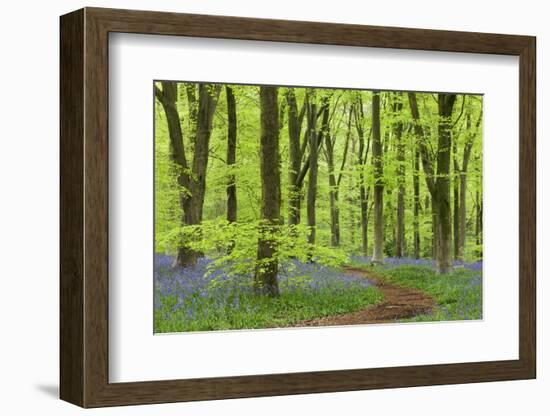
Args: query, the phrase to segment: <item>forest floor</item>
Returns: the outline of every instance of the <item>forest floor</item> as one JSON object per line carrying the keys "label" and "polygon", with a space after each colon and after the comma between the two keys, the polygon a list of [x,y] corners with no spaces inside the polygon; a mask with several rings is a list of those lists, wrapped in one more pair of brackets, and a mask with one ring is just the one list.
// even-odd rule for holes
{"label": "forest floor", "polygon": [[432,297],[418,290],[397,285],[387,283],[383,277],[373,272],[354,267],[346,267],[346,273],[352,276],[366,279],[374,284],[384,296],[384,301],[380,303],[355,312],[325,317],[298,322],[292,325],[296,327],[319,326],[331,326],[357,324],[387,323],[404,320],[410,318],[420,315],[430,314],[435,306],[434,301]]}
{"label": "forest floor", "polygon": [[436,272],[432,259],[386,258],[383,265],[373,265],[368,257],[353,256],[349,263],[340,267],[326,267],[316,263],[305,263],[294,259],[281,266],[278,275],[280,296],[275,298],[259,297],[252,292],[251,275],[231,275],[207,258],[199,258],[196,265],[185,268],[173,267],[174,257],[159,254],[155,255],[155,332],[183,332],[242,329],[333,326],[401,322],[432,322],[482,319],[482,267],[482,262],[456,264],[451,272],[443,275]]}

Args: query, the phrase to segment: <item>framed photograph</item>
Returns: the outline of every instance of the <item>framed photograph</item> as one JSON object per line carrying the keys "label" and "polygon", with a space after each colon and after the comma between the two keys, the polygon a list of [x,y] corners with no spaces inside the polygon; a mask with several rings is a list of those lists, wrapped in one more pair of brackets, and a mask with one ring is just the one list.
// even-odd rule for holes
{"label": "framed photograph", "polygon": [[61,137],[60,398],[83,407],[93,407],[527,379],[536,378],[535,285],[536,212],[535,169],[535,37],[93,8],[86,8],[61,16]]}

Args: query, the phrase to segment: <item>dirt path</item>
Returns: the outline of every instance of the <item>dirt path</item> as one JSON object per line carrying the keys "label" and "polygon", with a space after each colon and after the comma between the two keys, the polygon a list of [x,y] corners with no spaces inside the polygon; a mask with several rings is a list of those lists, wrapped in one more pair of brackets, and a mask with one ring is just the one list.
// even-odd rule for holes
{"label": "dirt path", "polygon": [[432,298],[426,294],[417,290],[384,283],[377,275],[361,269],[355,268],[346,268],[348,274],[368,279],[373,282],[376,286],[384,295],[384,302],[355,312],[339,315],[320,318],[297,323],[292,326],[323,326],[357,324],[386,323],[412,317],[421,314],[430,313],[434,306],[434,302]]}

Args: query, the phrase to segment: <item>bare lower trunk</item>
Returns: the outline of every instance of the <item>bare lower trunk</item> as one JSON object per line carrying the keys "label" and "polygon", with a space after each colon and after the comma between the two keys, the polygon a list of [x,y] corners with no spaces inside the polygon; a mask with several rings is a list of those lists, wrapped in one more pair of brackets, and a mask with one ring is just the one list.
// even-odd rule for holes
{"label": "bare lower trunk", "polygon": [[438,94],[439,115],[438,136],[437,175],[437,179],[435,187],[437,206],[437,214],[439,245],[437,264],[438,273],[442,274],[450,272],[452,265],[451,257],[452,241],[451,209],[450,198],[450,168],[452,141],[450,124],[454,102],[457,96],[453,94]]}
{"label": "bare lower trunk", "polygon": [[272,297],[279,296],[278,279],[277,281],[278,269],[277,246],[275,237],[280,225],[280,214],[281,192],[280,188],[279,143],[278,92],[277,87],[265,87],[261,86],[260,92],[261,129],[260,146],[260,164],[262,192],[260,236],[258,241],[257,264],[254,279],[254,285],[255,293]]}
{"label": "bare lower trunk", "polygon": [[197,261],[203,254],[186,246],[183,246],[178,249],[177,255],[175,260],[174,265],[182,267],[193,266]]}

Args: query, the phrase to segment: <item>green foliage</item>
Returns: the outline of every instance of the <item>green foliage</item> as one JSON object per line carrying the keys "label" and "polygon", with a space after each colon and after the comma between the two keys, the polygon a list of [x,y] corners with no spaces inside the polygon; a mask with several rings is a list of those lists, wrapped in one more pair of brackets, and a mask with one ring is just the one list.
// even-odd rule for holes
{"label": "green foliage", "polygon": [[[258,86],[231,85],[236,99],[237,119],[237,146],[236,163],[230,166],[226,165],[227,133],[227,107],[224,88],[217,106],[211,135],[203,215],[204,221],[218,221],[226,216],[226,189],[229,177],[234,175],[237,192],[238,210],[238,227],[244,227],[259,220],[261,193],[259,157],[260,116]],[[331,110],[328,134],[334,139],[335,175],[342,174],[338,190],[339,199],[336,205],[340,212],[341,249],[349,254],[359,253],[361,247],[360,226],[359,183],[361,176],[367,189],[374,184],[371,150],[362,164],[357,163],[358,144],[357,127],[362,128],[367,141],[371,127],[371,110],[372,91],[329,89],[310,89],[311,98],[319,103],[328,99]],[[381,126],[383,146],[385,222],[385,255],[394,256],[397,188],[401,180],[397,173],[400,167],[405,168],[405,254],[411,256],[413,244],[413,176],[418,175],[420,187],[420,212],[419,217],[422,257],[431,258],[432,223],[430,200],[421,163],[418,173],[413,170],[417,138],[412,127],[412,120],[406,94],[397,95],[392,92],[381,92]],[[453,158],[461,164],[466,141],[475,138],[468,171],[466,259],[475,259],[481,256],[481,246],[476,243],[475,226],[476,190],[481,192],[482,154],[481,126],[476,130],[476,121],[482,109],[482,96],[459,95],[453,116]],[[169,139],[165,116],[161,107],[157,104],[155,127],[155,224],[156,248],[158,252],[174,252],[176,246],[166,243],[181,225],[182,212],[178,202],[181,189],[176,182],[176,170],[169,158]],[[317,245],[329,251],[331,239],[328,170],[325,145],[321,143],[319,155],[319,170],[317,188]],[[285,95],[287,88],[282,86],[279,91],[281,176],[281,214],[283,219],[288,218],[289,181],[289,145]],[[185,148],[190,159],[194,146],[192,138],[195,127],[190,116],[198,104],[191,105],[187,98],[187,87],[197,91],[196,84],[179,83],[177,108],[180,114]],[[437,145],[437,98],[435,94],[417,93],[422,125],[429,133],[429,147],[434,156]],[[402,138],[406,161],[400,162],[396,159],[397,147],[393,127],[398,121],[405,123]],[[354,105],[356,110],[360,99],[364,116],[348,125],[349,111]],[[299,111],[304,101],[306,88],[294,88]],[[370,208],[368,236],[369,244],[373,241],[372,212]],[[396,113],[392,107],[397,100],[402,102],[402,110]],[[346,163],[342,163],[348,135],[348,153]],[[302,200],[301,217],[304,222],[306,205]],[[308,179],[307,174],[301,192],[303,198]],[[450,179],[454,181],[458,173],[453,170]],[[303,159],[307,158],[308,150],[306,145]],[[247,229],[239,235],[251,235]],[[302,126],[302,137],[305,132],[305,120]],[[466,114],[471,118],[468,125]]]}
{"label": "green foliage", "polygon": [[[263,266],[256,258],[256,254],[261,226],[260,220],[246,223],[230,223],[221,219],[209,221],[203,221],[200,225],[175,227],[158,238],[157,245],[163,252],[174,253],[177,246],[183,244],[214,259],[210,267],[220,270],[231,276],[239,276],[253,274],[257,267]],[[293,259],[306,263],[310,252],[316,264],[329,267],[338,267],[348,262],[348,255],[341,249],[331,248],[320,245],[312,245],[307,242],[308,227],[304,225],[291,226],[287,225],[275,226],[271,231],[263,231],[264,237],[275,242],[276,249],[275,259],[280,263],[286,263]]]}

